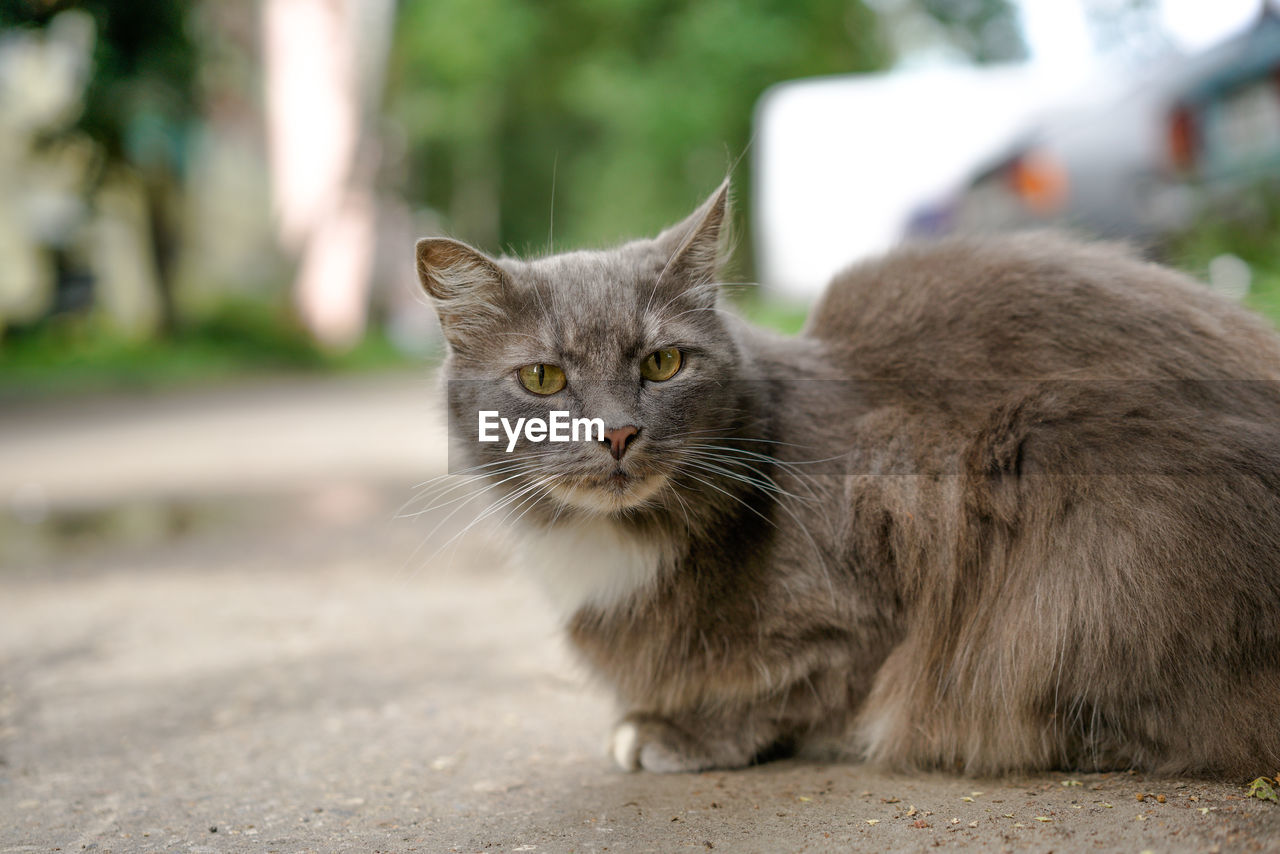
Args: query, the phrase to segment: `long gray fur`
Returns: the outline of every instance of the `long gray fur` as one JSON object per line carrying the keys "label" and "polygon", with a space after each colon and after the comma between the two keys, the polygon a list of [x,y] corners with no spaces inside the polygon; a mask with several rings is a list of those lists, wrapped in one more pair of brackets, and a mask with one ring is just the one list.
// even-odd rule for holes
{"label": "long gray fur", "polygon": [[[977,774],[1056,768],[1145,770],[1243,778],[1280,769],[1280,340],[1261,320],[1184,277],[1109,245],[1087,245],[1045,233],[909,247],[838,274],[798,337],[784,338],[752,327],[724,308],[715,286],[728,183],[687,219],[654,239],[529,261],[494,259],[445,238],[420,241],[417,266],[449,338],[450,427],[461,459],[563,609],[568,637],[590,669],[615,691],[622,709],[611,752],[623,768],[671,771],[735,767],[796,750],[829,751],[903,768],[939,768]],[[513,453],[471,441],[478,407],[517,417],[560,409],[641,430],[621,461],[595,443],[519,444]],[[562,366],[569,385],[552,400],[525,392],[513,372],[531,362]],[[680,347],[687,361],[679,374],[662,384],[640,378],[639,360],[661,347]]]}

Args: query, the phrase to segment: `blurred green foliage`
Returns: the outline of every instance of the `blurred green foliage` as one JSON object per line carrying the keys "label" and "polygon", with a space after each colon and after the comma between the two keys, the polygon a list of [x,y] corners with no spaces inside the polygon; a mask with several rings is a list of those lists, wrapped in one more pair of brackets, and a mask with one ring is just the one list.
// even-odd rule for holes
{"label": "blurred green foliage", "polygon": [[[739,225],[749,209],[750,175],[737,165],[749,155],[755,101],[771,85],[794,78],[885,69],[893,63],[892,24],[903,13],[934,20],[942,37],[978,62],[1004,58],[995,42],[1016,39],[1010,0],[592,0],[400,0],[383,102],[376,111],[377,132],[405,160],[387,163],[386,188],[442,215],[447,231],[490,250],[533,254],[649,234],[683,216],[732,169]],[[368,344],[341,360],[323,355],[309,344],[285,299],[230,306],[208,318],[178,317],[168,283],[181,238],[186,154],[205,109],[209,52],[199,18],[216,0],[182,4],[164,0],[0,0],[0,28],[45,26],[61,11],[78,8],[93,16],[97,30],[93,75],[76,128],[98,142],[102,167],[130,168],[145,182],[155,266],[160,274],[168,340],[133,343],[112,333],[99,317],[52,315],[30,328],[10,329],[0,341],[0,389],[160,385],[257,369],[306,369],[400,362],[377,332]],[[800,328],[804,308],[771,303],[750,293],[739,304],[751,319],[787,332]],[[741,228],[733,278],[751,278],[750,227]],[[241,10],[226,17],[256,21],[255,3],[236,0]]]}
{"label": "blurred green foliage", "polygon": [[199,55],[188,34],[188,4],[157,0],[0,0],[0,29],[46,26],[56,15],[71,8],[90,14],[96,27],[92,73],[84,99],[84,109],[76,125],[105,147],[108,157],[150,166],[158,160],[173,169],[181,159],[182,142],[172,137],[198,113],[195,91]]}
{"label": "blurred green foliage", "polygon": [[734,306],[738,314],[751,323],[788,335],[793,335],[799,332],[805,323],[811,306],[805,302],[764,296],[757,291],[754,290],[732,295]]}
{"label": "blurred green foliage", "polygon": [[1280,187],[1270,181],[1238,195],[1233,195],[1229,204],[1212,205],[1202,213],[1194,227],[1173,239],[1166,254],[1170,262],[1203,280],[1207,278],[1210,261],[1222,255],[1234,255],[1247,263],[1252,271],[1252,280],[1245,304],[1271,319],[1280,328]]}
{"label": "blurred green foliage", "polygon": [[[749,212],[750,176],[738,163],[750,155],[752,116],[757,99],[770,85],[797,78],[885,69],[895,60],[886,23],[913,15],[932,21],[936,35],[976,62],[1007,60],[1025,54],[1010,0],[876,0],[874,6],[854,0],[402,0],[393,47],[385,113],[402,129],[410,156],[408,180],[397,189],[445,215],[448,232],[490,250],[528,255],[569,247],[600,245],[653,232],[683,216],[732,170],[740,220]],[[735,267],[750,274],[749,227],[741,229]]]}
{"label": "blurred green foliage", "polygon": [[76,10],[93,18],[95,33],[91,75],[83,95],[83,107],[73,127],[56,129],[53,135],[81,132],[94,141],[99,157],[83,193],[89,197],[111,169],[125,167],[138,177],[145,192],[147,225],[159,292],[162,332],[175,333],[179,322],[174,293],[174,269],[180,249],[182,184],[191,126],[199,117],[197,86],[200,54],[190,35],[190,5],[169,0],[0,0],[0,29],[46,27],[63,11]]}
{"label": "blurred green foliage", "polygon": [[[795,77],[883,69],[890,58],[875,15],[859,0],[445,0],[405,0],[398,25],[389,81],[388,112],[404,126],[412,156],[408,195],[448,214],[450,231],[494,251],[500,245],[521,253],[546,251],[551,238],[553,176],[555,247],[594,245],[652,232],[686,214],[747,153],[755,101],[769,85]],[[738,199],[748,194],[745,170],[734,172]]]}
{"label": "blurred green foliage", "polygon": [[185,324],[180,335],[162,339],[142,340],[125,338],[112,331],[98,316],[61,315],[39,326],[14,331],[5,339],[0,368],[0,401],[74,393],[134,389],[154,389],[214,383],[253,374],[360,371],[414,365],[420,361],[404,356],[382,334],[373,331],[353,350],[338,354],[321,349],[298,324],[283,320],[290,313],[271,301],[228,301],[205,318]]}

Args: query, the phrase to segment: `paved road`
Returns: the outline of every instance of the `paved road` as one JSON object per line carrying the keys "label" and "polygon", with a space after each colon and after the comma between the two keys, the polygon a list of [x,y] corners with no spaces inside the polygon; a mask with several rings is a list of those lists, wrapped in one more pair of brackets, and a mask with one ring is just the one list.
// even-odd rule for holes
{"label": "paved road", "polygon": [[109,504],[123,499],[279,491],[345,480],[372,480],[413,484],[424,473],[440,472],[446,466],[436,384],[426,372],[386,376],[296,380],[265,380],[253,384],[195,392],[47,401],[31,406],[0,405],[0,503],[17,495],[20,502],[34,498],[57,506]]}
{"label": "paved road", "polygon": [[[611,769],[602,749],[613,710],[568,658],[537,592],[504,565],[504,547],[487,532],[454,538],[467,514],[395,518],[413,483],[441,459],[405,465],[394,450],[438,445],[438,433],[410,431],[357,461],[336,461],[324,477],[325,455],[278,442],[271,478],[234,469],[264,459],[213,429],[201,470],[223,472],[201,483],[166,477],[124,478],[113,501],[108,477],[89,490],[45,486],[46,520],[0,527],[0,851],[362,851],[866,851],[931,849],[1141,851],[1280,850],[1280,807],[1242,799],[1242,786],[1119,775],[1052,775],[999,781],[883,774],[863,767],[781,762],[740,772],[674,776],[628,775]],[[398,380],[272,390],[279,423],[325,422],[332,448],[359,447],[366,417],[392,420],[418,383]],[[132,429],[150,431],[147,451],[180,466],[191,435],[173,427],[199,411],[227,426],[261,411],[265,399],[256,391],[118,407],[95,452],[107,456],[138,446]],[[43,471],[41,461],[13,447],[15,433],[0,432],[0,458],[23,459],[25,483]],[[83,433],[63,446],[46,437],[43,455],[87,454]],[[62,428],[28,414],[24,436],[49,437]]]}

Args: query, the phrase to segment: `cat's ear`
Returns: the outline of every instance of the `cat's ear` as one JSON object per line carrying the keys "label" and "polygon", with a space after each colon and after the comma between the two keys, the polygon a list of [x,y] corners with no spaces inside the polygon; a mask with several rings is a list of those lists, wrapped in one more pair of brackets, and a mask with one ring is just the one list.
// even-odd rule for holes
{"label": "cat's ear", "polygon": [[432,298],[446,336],[456,347],[471,332],[488,320],[501,314],[500,298],[506,285],[506,275],[494,261],[482,253],[458,241],[447,238],[423,238],[416,243],[417,271],[423,288]]}
{"label": "cat's ear", "polygon": [[686,219],[662,232],[655,240],[665,259],[658,284],[680,287],[690,291],[705,292],[714,303],[716,282],[722,260],[728,214],[730,182],[728,178]]}

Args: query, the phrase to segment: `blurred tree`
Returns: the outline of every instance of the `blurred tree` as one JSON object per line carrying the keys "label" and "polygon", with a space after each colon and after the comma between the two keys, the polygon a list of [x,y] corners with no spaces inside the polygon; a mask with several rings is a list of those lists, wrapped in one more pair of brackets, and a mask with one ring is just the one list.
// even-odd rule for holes
{"label": "blurred tree", "polygon": [[185,26],[189,4],[157,0],[0,0],[0,29],[15,27],[45,27],[59,12],[78,8],[93,16],[97,33],[90,81],[84,97],[84,108],[74,128],[89,135],[100,147],[103,156],[95,180],[100,183],[113,168],[126,167],[136,174],[145,190],[150,243],[159,288],[162,330],[172,331],[176,323],[173,284],[179,229],[176,221],[188,126],[196,114],[195,83],[198,57]]}
{"label": "blurred tree", "polygon": [[1016,10],[1008,0],[915,0],[923,12],[942,26],[948,41],[974,61],[981,64],[1022,60],[1026,58],[1027,52],[1020,33]]}
{"label": "blurred tree", "polygon": [[1016,5],[1012,0],[867,0],[877,13],[899,64],[973,63],[982,64],[1023,60],[1028,56]]}
{"label": "blurred tree", "polygon": [[[860,0],[402,0],[389,81],[389,114],[402,124],[411,152],[407,195],[445,213],[452,233],[492,250],[500,246],[523,253],[550,250],[553,235],[558,246],[599,244],[652,231],[681,217],[749,151],[753,105],[768,86],[793,78],[883,69],[894,59],[876,13]],[[1006,0],[908,0],[934,18],[962,53],[981,62],[1022,55],[1015,14]],[[750,192],[747,170],[735,171],[735,189],[742,208]]]}
{"label": "blurred tree", "polygon": [[[882,68],[888,60],[873,13],[859,0],[699,0],[545,0],[406,0],[402,7],[390,81],[390,112],[404,124],[413,154],[409,196],[447,212],[454,233],[492,249],[501,243],[524,252],[549,246],[553,212],[557,244],[593,244],[651,231],[682,216],[747,151],[754,102],[767,86],[790,78]],[[740,198],[749,191],[741,171],[735,180]],[[551,210],[553,174],[557,185]]]}
{"label": "blurred tree", "polygon": [[545,15],[530,0],[409,0],[403,5],[397,28],[390,85],[392,112],[407,129],[416,154],[416,185],[406,188],[410,196],[449,212],[459,230],[473,240],[490,245],[499,239],[500,179],[503,172],[500,142],[506,124],[521,120],[521,108],[515,92],[519,78],[531,75],[549,83],[548,66],[535,56]]}

